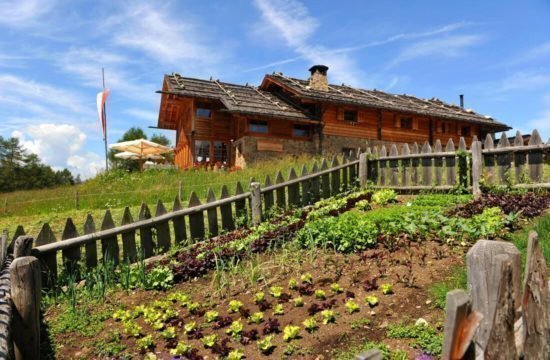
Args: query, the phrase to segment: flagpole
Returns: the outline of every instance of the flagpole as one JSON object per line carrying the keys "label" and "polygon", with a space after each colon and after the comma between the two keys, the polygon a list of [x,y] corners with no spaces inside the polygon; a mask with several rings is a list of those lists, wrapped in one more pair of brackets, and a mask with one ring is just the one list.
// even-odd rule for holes
{"label": "flagpole", "polygon": [[[106,102],[104,102],[103,105],[103,118],[105,123],[104,128],[104,135],[105,155],[105,159],[106,171],[108,171],[108,155],[107,134],[107,127],[106,106]],[[102,68],[102,79],[103,91],[105,91],[105,85],[104,68]]]}

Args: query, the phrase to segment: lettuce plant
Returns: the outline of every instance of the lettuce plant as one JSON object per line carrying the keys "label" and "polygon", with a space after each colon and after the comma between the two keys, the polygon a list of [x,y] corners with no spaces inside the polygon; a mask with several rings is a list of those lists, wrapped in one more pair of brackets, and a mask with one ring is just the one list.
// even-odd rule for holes
{"label": "lettuce plant", "polygon": [[337,283],[332,283],[330,287],[332,292],[336,294],[342,293],[343,291],[342,287]]}
{"label": "lettuce plant", "polygon": [[254,302],[257,303],[262,302],[265,298],[265,293],[263,292],[259,292],[254,295]]}
{"label": "lettuce plant", "polygon": [[273,286],[271,287],[270,288],[270,293],[273,297],[278,298],[280,298],[281,297],[283,288],[279,286]]}
{"label": "lettuce plant", "polygon": [[214,321],[218,318],[218,314],[219,315],[217,311],[211,310],[212,311],[207,311],[204,316],[206,321],[209,323],[213,322]]}
{"label": "lettuce plant", "polygon": [[200,307],[200,304],[197,302],[191,302],[187,304],[187,308],[189,311],[189,312],[193,313],[193,314],[197,312]]}
{"label": "lettuce plant", "polygon": [[148,335],[144,337],[137,340],[136,341],[136,346],[141,350],[145,350],[152,347],[154,345],[154,341],[151,335]]}
{"label": "lettuce plant", "polygon": [[232,322],[230,326],[226,331],[227,334],[233,337],[239,337],[242,332],[244,327],[242,323],[238,320],[236,320]]}
{"label": "lettuce plant", "polygon": [[237,313],[243,305],[244,304],[240,301],[236,300],[231,300],[229,303],[229,312],[232,313]]}
{"label": "lettuce plant", "polygon": [[288,325],[284,327],[283,332],[283,339],[288,342],[299,337],[299,333],[300,329],[298,326]]}
{"label": "lettuce plant", "polygon": [[274,307],[273,311],[273,315],[284,315],[284,309],[282,304],[278,304]]}
{"label": "lettuce plant", "polygon": [[308,331],[310,333],[314,332],[318,327],[318,325],[316,320],[314,317],[310,317],[310,318],[305,319],[302,324],[303,324],[307,332]]}
{"label": "lettuce plant", "polygon": [[240,360],[244,358],[244,354],[242,350],[240,349],[235,349],[231,351],[230,351],[228,355],[227,356],[227,360]]}
{"label": "lettuce plant", "polygon": [[251,314],[249,318],[248,319],[249,323],[253,323],[258,324],[262,322],[264,317],[263,313],[261,312],[256,312],[252,314]]}
{"label": "lettuce plant", "polygon": [[359,311],[359,306],[353,299],[349,299],[345,304],[345,306],[349,314],[352,314]]}
{"label": "lettuce plant", "polygon": [[293,301],[295,307],[302,307],[304,304],[303,298],[301,297],[296,297],[298,298],[294,298]]}
{"label": "lettuce plant", "polygon": [[365,301],[370,307],[374,307],[378,305],[379,301],[377,297],[373,295],[372,295],[365,297]]}
{"label": "lettuce plant", "polygon": [[123,323],[123,331],[127,334],[134,337],[138,337],[142,334],[142,330],[141,326],[140,326],[133,321],[128,321]]}
{"label": "lettuce plant", "polygon": [[113,314],[112,318],[116,321],[121,321],[123,322],[128,321],[134,318],[135,317],[133,313],[128,310],[118,309]]}
{"label": "lettuce plant", "polygon": [[391,284],[382,284],[380,287],[382,292],[384,295],[388,295],[393,293],[393,285]]}
{"label": "lettuce plant", "polygon": [[197,328],[196,322],[192,321],[194,322],[190,322],[184,325],[184,332],[187,334],[189,334],[195,331]]}
{"label": "lettuce plant", "polygon": [[216,334],[210,334],[212,335],[208,335],[201,338],[201,341],[206,348],[211,348],[216,344],[217,338],[218,338]]}
{"label": "lettuce plant", "polygon": [[175,327],[171,326],[169,327],[167,327],[161,334],[164,339],[172,339],[176,337],[176,334]]}
{"label": "lettuce plant", "polygon": [[332,310],[326,309],[321,312],[321,314],[323,318],[323,324],[325,324],[334,323],[336,320],[336,316],[334,311]]}
{"label": "lettuce plant", "polygon": [[181,356],[185,355],[191,352],[192,348],[192,346],[187,344],[182,341],[181,341],[179,342],[178,342],[175,348],[170,350],[170,354],[172,355]]}
{"label": "lettuce plant", "polygon": [[268,335],[262,339],[257,341],[257,345],[259,350],[264,354],[268,354],[273,350],[274,346],[272,342],[274,335]]}
{"label": "lettuce plant", "polygon": [[306,274],[301,275],[301,281],[305,283],[311,284],[313,283],[312,276],[310,273],[306,273]]}
{"label": "lettuce plant", "polygon": [[324,290],[318,289],[319,290],[315,290],[315,297],[320,300],[325,300],[326,298],[326,294]]}
{"label": "lettuce plant", "polygon": [[289,281],[288,286],[290,290],[294,290],[296,289],[298,284],[297,283],[296,279],[292,278]]}
{"label": "lettuce plant", "polygon": [[191,300],[192,299],[188,295],[181,292],[176,292],[172,293],[167,296],[167,300],[174,302],[179,302],[180,306],[185,307]]}

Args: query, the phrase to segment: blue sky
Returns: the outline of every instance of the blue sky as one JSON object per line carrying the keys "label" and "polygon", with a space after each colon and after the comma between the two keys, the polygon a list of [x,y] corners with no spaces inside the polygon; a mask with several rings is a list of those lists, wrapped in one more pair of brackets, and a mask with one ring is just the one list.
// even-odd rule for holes
{"label": "blue sky", "polygon": [[[107,86],[111,91],[108,107],[110,141],[114,142],[131,126],[155,126],[161,96],[154,92],[161,88],[163,74],[177,72],[185,76],[204,78],[214,77],[229,82],[259,84],[264,74],[279,71],[295,77],[307,78],[310,65],[319,63],[329,65],[329,81],[429,98],[435,97],[457,104],[459,94],[465,94],[465,106],[489,115],[525,133],[537,127],[545,140],[550,134],[550,4],[549,0],[499,1],[352,1],[244,0],[222,1],[90,1],[0,0],[0,136],[18,136],[29,151],[35,152],[47,163],[58,168],[65,167],[88,178],[103,168],[103,147],[95,107],[95,96],[101,87],[101,67],[105,68]],[[164,131],[172,140],[174,133]]]}

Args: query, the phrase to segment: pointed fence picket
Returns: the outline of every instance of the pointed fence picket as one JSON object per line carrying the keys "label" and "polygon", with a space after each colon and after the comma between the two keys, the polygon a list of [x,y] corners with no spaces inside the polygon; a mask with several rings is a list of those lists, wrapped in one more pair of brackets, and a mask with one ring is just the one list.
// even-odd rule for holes
{"label": "pointed fence picket", "polygon": [[[451,138],[443,150],[441,141],[436,140],[433,149],[427,141],[420,152],[419,144],[388,144],[380,148],[367,146],[365,153],[347,154],[339,158],[334,156],[328,165],[326,159],[313,163],[311,167],[303,166],[299,178],[295,169],[291,169],[287,180],[278,172],[273,183],[268,175],[263,185],[258,185],[260,196],[252,200],[250,191],[245,192],[241,183],[236,183],[235,194],[231,196],[227,186],[223,186],[219,198],[209,189],[205,203],[201,202],[196,193],[191,193],[187,208],[183,207],[177,195],[170,213],[166,209],[161,201],[157,203],[154,217],[146,204],[142,204],[136,222],[128,208],[124,209],[120,227],[116,226],[110,211],[106,211],[98,231],[92,215],[88,215],[81,231],[69,218],[60,237],[56,237],[48,224],[44,224],[36,239],[33,255],[39,258],[45,286],[51,286],[56,279],[60,266],[69,269],[81,260],[89,268],[93,268],[106,259],[111,259],[115,264],[122,260],[132,262],[166,252],[173,245],[172,236],[176,245],[188,245],[233,229],[248,224],[249,217],[256,223],[273,208],[285,209],[308,205],[322,198],[328,198],[348,189],[357,183],[370,184],[373,188],[388,187],[403,191],[448,190],[459,183],[460,174],[456,169],[461,162],[469,172],[464,177],[469,187],[478,192],[481,177],[496,184],[509,184],[510,178],[515,182],[511,186],[532,188],[541,187],[550,188],[550,184],[543,182],[543,164],[547,156],[550,145],[542,142],[536,129],[531,136],[528,145],[524,145],[520,132],[511,142],[504,135],[496,148],[492,137],[486,137],[483,146],[475,140],[477,145],[467,149],[464,139],[460,139],[458,148],[469,156],[459,156]],[[14,240],[25,233],[23,226],[18,226],[9,243],[12,252]],[[98,244],[101,244],[101,258],[98,257]],[[527,183],[518,183],[526,179]]]}

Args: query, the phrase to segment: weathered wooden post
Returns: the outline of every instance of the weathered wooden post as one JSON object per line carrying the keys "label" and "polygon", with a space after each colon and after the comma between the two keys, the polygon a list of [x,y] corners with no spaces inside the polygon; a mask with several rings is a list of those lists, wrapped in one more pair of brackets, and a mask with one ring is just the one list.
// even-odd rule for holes
{"label": "weathered wooden post", "polygon": [[472,191],[473,195],[477,198],[481,195],[480,183],[482,171],[482,147],[480,141],[474,141],[471,148],[472,154]]}
{"label": "weathered wooden post", "polygon": [[368,166],[367,161],[368,163],[368,157],[367,153],[361,153],[359,157],[359,177],[360,185],[362,188],[366,186],[368,177]]}
{"label": "weathered wooden post", "polygon": [[444,338],[441,358],[445,360],[451,360],[460,359],[469,360],[475,358],[474,348],[472,339],[482,317],[481,313],[472,312],[470,297],[464,290],[456,290],[449,291],[446,296]]}
{"label": "weathered wooden post", "polygon": [[253,182],[250,184],[251,194],[251,202],[252,222],[255,227],[260,224],[262,220],[262,206],[260,186],[260,182]]}
{"label": "weathered wooden post", "polygon": [[520,253],[513,244],[499,241],[482,240],[478,240],[474,246],[467,252],[467,267],[468,285],[472,302],[472,309],[484,315],[476,334],[475,343],[476,358],[485,352],[492,335],[496,312],[499,301],[499,290],[501,287],[501,280],[507,273],[503,272],[503,262],[494,261],[499,256],[505,255],[510,261],[511,273],[512,301],[519,306],[521,297],[520,290],[521,258]]}
{"label": "weathered wooden post", "polygon": [[527,256],[525,270],[523,300],[522,304],[524,333],[523,346],[524,355],[526,359],[542,359],[550,353],[550,285],[547,280],[548,278],[548,268],[536,232],[530,231],[528,239]]}
{"label": "weathered wooden post", "polygon": [[183,190],[182,187],[182,181],[179,181],[178,188],[178,198],[181,202],[183,200],[182,195]]}
{"label": "weathered wooden post", "polygon": [[13,306],[14,315],[12,321],[12,338],[14,346],[15,360],[32,359],[40,359],[40,315],[41,285],[40,264],[37,258],[30,256],[15,258],[10,267],[11,295],[14,307]]}

